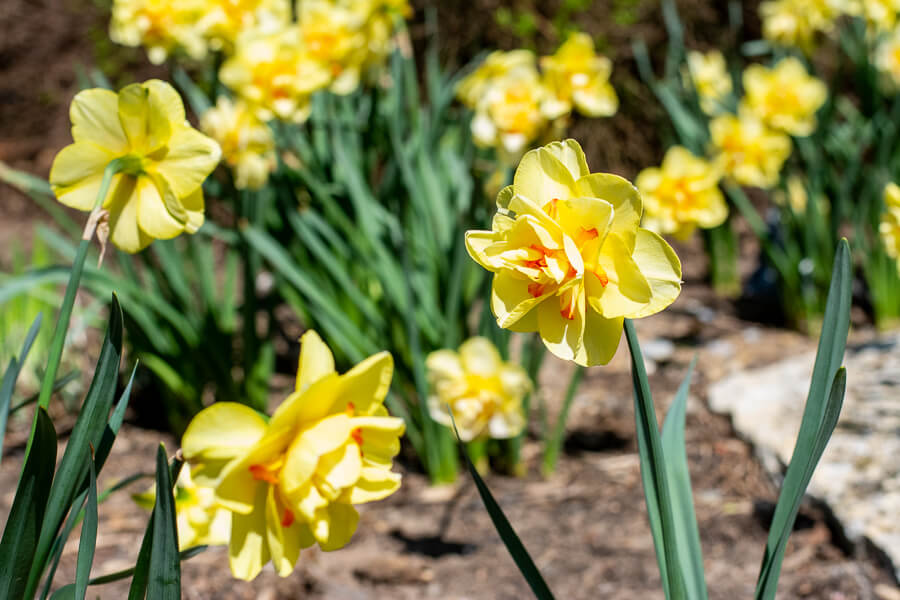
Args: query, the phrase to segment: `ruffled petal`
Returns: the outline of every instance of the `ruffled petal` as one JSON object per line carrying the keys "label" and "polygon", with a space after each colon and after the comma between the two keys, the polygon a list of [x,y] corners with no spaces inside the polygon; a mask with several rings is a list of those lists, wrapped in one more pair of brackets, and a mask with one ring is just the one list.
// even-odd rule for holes
{"label": "ruffled petal", "polygon": [[146,234],[155,239],[170,239],[176,237],[184,231],[184,223],[176,219],[167,209],[158,189],[151,179],[147,177],[138,177],[135,192],[138,209],[137,218],[140,229]]}
{"label": "ruffled petal", "polygon": [[126,154],[129,148],[127,139],[118,118],[118,99],[116,93],[105,89],[96,88],[82,91],[77,94],[70,105],[70,118],[72,125],[72,135],[75,142],[91,142],[107,150],[115,156],[120,156]]}
{"label": "ruffled petal", "polygon": [[[575,183],[578,195],[602,199],[611,204],[613,208],[613,218],[610,228],[610,232],[619,235],[629,249],[633,248],[635,232],[640,222],[642,211],[642,204],[640,196],[636,187],[623,178],[615,175],[598,173],[583,177]],[[640,174],[648,180],[652,177],[652,173],[644,174],[650,170],[645,170]]]}
{"label": "ruffled petal", "polygon": [[645,317],[657,313],[671,304],[678,296],[681,290],[681,278],[682,274],[680,261],[672,248],[658,235],[645,229],[639,229],[638,231],[633,259],[651,287],[652,295],[650,300],[633,318]]}
{"label": "ruffled petal", "polygon": [[624,318],[620,317],[609,319],[602,316],[588,306],[585,318],[585,327],[582,347],[575,358],[575,362],[582,366],[604,365],[609,363],[615,354],[622,336]]}
{"label": "ruffled petal", "polygon": [[296,379],[296,391],[303,392],[314,382],[330,374],[335,372],[334,359],[330,349],[315,331],[309,329],[301,338],[301,348]]}
{"label": "ruffled petal", "polygon": [[244,405],[232,402],[217,402],[204,409],[193,418],[182,437],[182,451],[187,461],[201,461],[211,459],[232,459],[242,454],[260,440],[265,433],[267,425],[264,419],[255,411]]}
{"label": "ruffled petal", "polygon": [[183,198],[195,191],[215,168],[221,158],[221,149],[214,140],[188,126],[182,126],[173,130],[168,142],[168,152],[158,162],[148,165],[147,170],[163,175],[172,187],[177,198]]}
{"label": "ruffled petal", "polygon": [[258,486],[253,503],[254,508],[249,514],[232,514],[232,528],[229,546],[229,563],[233,576],[239,579],[249,581],[255,578],[270,559],[270,554],[267,539],[266,514],[267,486]]}
{"label": "ruffled petal", "polygon": [[568,167],[549,151],[541,148],[525,153],[514,175],[514,186],[516,195],[521,195],[540,206],[555,199],[561,200],[568,199],[573,193],[575,179]]}

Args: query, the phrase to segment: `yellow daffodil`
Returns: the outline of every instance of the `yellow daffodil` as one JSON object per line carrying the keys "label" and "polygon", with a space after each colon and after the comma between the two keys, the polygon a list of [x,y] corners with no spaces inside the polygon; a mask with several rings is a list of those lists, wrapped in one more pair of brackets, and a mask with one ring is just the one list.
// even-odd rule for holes
{"label": "yellow daffodil", "polygon": [[549,92],[549,99],[545,102],[544,111],[548,118],[555,118],[571,112],[573,105],[584,115],[592,117],[609,116],[615,114],[618,108],[618,98],[609,81],[613,65],[608,58],[596,54],[593,41],[590,36],[584,33],[577,33],[570,36],[553,55],[540,58],[545,85]]}
{"label": "yellow daffodil", "polygon": [[[174,489],[176,518],[178,534],[178,547],[182,550],[201,545],[227,545],[230,536],[231,517],[229,512],[216,503],[213,488],[197,485],[192,479],[189,468],[186,466],[182,468]],[[156,491],[154,485],[146,492],[134,496],[134,500],[145,509],[152,510],[155,501]]]}
{"label": "yellow daffodil", "polygon": [[[891,258],[896,259],[900,258],[900,187],[896,183],[890,182],[886,187],[884,191],[884,199],[885,209],[882,214],[879,226],[879,233],[886,252]],[[900,263],[898,263],[898,272],[900,272]]]}
{"label": "yellow daffodil", "polygon": [[881,41],[876,49],[875,62],[878,69],[886,78],[890,82],[890,86],[895,89],[900,88],[900,28],[897,28],[892,34]]}
{"label": "yellow daffodil", "polygon": [[408,0],[346,0],[351,9],[360,15],[366,15],[365,22],[366,47],[367,51],[364,58],[364,69],[382,68],[384,62],[394,48],[394,39],[396,32],[396,21],[401,18],[406,19],[412,16],[412,8]]}
{"label": "yellow daffodil", "polygon": [[204,203],[201,184],[218,163],[221,153],[218,143],[193,129],[187,121],[181,98],[170,84],[157,80],[127,86],[118,93],[102,89],[85,90],[76,95],[70,108],[74,143],[62,149],[54,160],[50,174],[50,182],[59,201],[69,207],[91,212],[97,198],[105,168],[116,158],[124,167],[114,178],[102,205],[109,215],[110,240],[123,251],[136,252],[147,246],[153,239],[170,239],[184,232],[195,233],[204,221]]}
{"label": "yellow daffodil", "polygon": [[[460,346],[458,353],[451,350],[440,350],[430,353],[426,360],[427,375],[432,392],[428,399],[429,412],[434,421],[453,428],[454,421],[461,440],[467,442],[480,438],[506,439],[519,435],[526,423],[522,401],[531,388],[531,383],[525,371],[518,365],[504,362],[496,348],[486,338],[476,337],[468,340]],[[452,413],[452,421],[447,409],[448,405]]]}
{"label": "yellow daffodil", "polygon": [[722,172],[715,164],[695,156],[682,146],[674,146],[668,150],[660,168],[646,168],[639,173],[635,183],[643,198],[645,209],[644,224],[650,229],[663,234],[671,234],[680,239],[685,239],[691,235],[697,226],[704,228],[712,228],[722,224],[729,214],[723,195],[717,186]]}
{"label": "yellow daffodil", "polygon": [[235,185],[238,189],[257,189],[263,186],[276,165],[274,136],[268,126],[257,118],[256,114],[241,100],[234,102],[224,96],[220,96],[217,100],[216,106],[207,111],[201,119],[201,128],[221,145],[224,162],[233,170]]}
{"label": "yellow daffodil", "polygon": [[760,65],[751,65],[743,73],[745,96],[742,107],[756,115],[771,127],[796,136],[806,136],[812,133],[816,126],[816,112],[824,103],[827,98],[827,89],[823,82],[808,74],[802,63],[793,56],[782,60],[771,69]]}
{"label": "yellow daffodil", "polygon": [[814,49],[816,33],[832,31],[834,24],[834,20],[837,14],[829,0],[768,0],[760,4],[759,11],[762,24],[764,38],[779,45],[798,48],[807,53]]}
{"label": "yellow daffodil", "polygon": [[540,110],[548,96],[535,69],[516,69],[505,76],[492,82],[477,105],[471,128],[474,142],[481,147],[496,148],[503,163],[514,163],[544,131],[550,122]]}
{"label": "yellow daffodil", "polygon": [[687,75],[693,84],[699,98],[702,110],[708,114],[714,114],[721,111],[723,102],[732,91],[732,80],[726,68],[725,59],[721,52],[716,50],[705,53],[694,51],[687,52]]}
{"label": "yellow daffodil", "polygon": [[461,80],[457,87],[456,93],[461,102],[470,108],[475,109],[496,81],[506,78],[511,73],[522,70],[531,73],[535,72],[536,57],[531,51],[522,49],[511,51],[493,51],[477,69]]}
{"label": "yellow daffodil", "polygon": [[112,14],[109,36],[114,42],[131,47],[143,46],[147,49],[148,57],[153,64],[161,64],[174,50],[182,50],[193,59],[201,59],[207,54],[207,45],[203,29],[199,24],[205,12],[206,4],[205,0],[114,0],[112,6]]}
{"label": "yellow daffodil", "polygon": [[206,0],[203,15],[198,25],[208,40],[211,48],[229,52],[233,49],[235,40],[245,33],[253,30],[270,31],[278,30],[288,25],[291,19],[291,8],[289,0]]}
{"label": "yellow daffodil", "polygon": [[336,374],[332,354],[316,333],[308,331],[303,337],[295,392],[288,397],[268,421],[251,409],[238,403],[218,402],[200,412],[189,425],[182,440],[183,455],[195,467],[194,478],[200,484],[214,487],[217,501],[232,513],[232,531],[228,550],[232,574],[241,579],[252,580],[270,559],[280,576],[291,574],[301,549],[317,543],[325,551],[340,549],[349,541],[357,526],[358,514],[353,505],[381,499],[399,489],[400,475],[391,471],[392,459],[398,452],[405,425],[401,419],[389,416],[383,404],[391,379],[394,364],[386,351],[368,358],[343,375]]}
{"label": "yellow daffodil", "polygon": [[299,14],[298,25],[304,46],[309,56],[323,65],[330,73],[333,79],[329,88],[336,94],[349,94],[359,86],[361,70],[366,54],[364,27],[366,15],[360,15],[349,9],[327,0],[304,0],[298,3]]}
{"label": "yellow daffodil", "polygon": [[[801,216],[805,215],[809,199],[809,195],[807,191],[807,185],[802,178],[796,175],[792,175],[786,179],[785,189],[779,189],[774,192],[773,199],[777,205],[789,208],[794,215]],[[831,207],[828,198],[822,194],[816,194],[815,199],[816,200],[815,207],[819,214],[826,215],[830,213]]]}
{"label": "yellow daffodil", "polygon": [[637,318],[654,314],[669,305],[680,294],[681,268],[677,256],[661,237],[639,226],[642,210],[641,196],[629,182],[615,175],[589,172],[583,152],[575,140],[565,140],[528,152],[517,166],[513,184],[501,191],[491,231],[468,231],[466,237],[467,251],[481,266],[494,273],[491,304],[499,326],[515,331],[538,331],[548,349],[558,357],[584,365],[606,364],[613,357],[621,336],[624,318]]}
{"label": "yellow daffodil", "polygon": [[770,188],[777,183],[782,166],[791,153],[792,143],[789,136],[769,128],[754,115],[745,112],[738,116],[727,114],[718,116],[709,123],[713,149],[725,173],[742,185]]}
{"label": "yellow daffodil", "polygon": [[879,33],[892,31],[897,23],[900,10],[900,0],[844,0],[841,4],[846,14],[863,18],[868,26],[869,33],[874,35]]}
{"label": "yellow daffodil", "polygon": [[302,35],[296,24],[275,32],[250,32],[237,41],[234,53],[223,65],[219,73],[221,80],[247,102],[256,109],[257,116],[265,122],[274,118],[299,122],[305,121],[310,111],[309,99],[312,94],[327,87],[331,82],[331,73],[325,65],[313,59],[304,44]]}

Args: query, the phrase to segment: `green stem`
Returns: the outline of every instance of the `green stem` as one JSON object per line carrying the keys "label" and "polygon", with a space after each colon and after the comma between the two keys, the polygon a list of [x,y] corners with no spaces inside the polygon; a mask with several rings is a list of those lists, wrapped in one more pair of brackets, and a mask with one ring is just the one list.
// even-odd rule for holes
{"label": "green stem", "polygon": [[710,263],[710,279],[714,290],[719,294],[726,297],[735,297],[740,294],[740,280],[737,262],[738,254],[738,240],[730,219],[719,226],[711,229],[703,230],[707,253]]}
{"label": "green stem", "polygon": [[553,430],[550,436],[546,441],[544,449],[542,469],[544,476],[548,476],[555,471],[560,451],[561,451],[567,418],[576,391],[584,375],[586,369],[580,366],[576,366],[569,383],[563,405]]}
{"label": "green stem", "polygon": [[[100,218],[103,202],[107,195],[113,176],[130,165],[128,157],[113,160],[106,166],[95,203],[86,223],[73,264],[51,344],[46,372],[43,377],[37,406],[46,410],[49,404],[61,359],[62,352],[76,296],[79,286],[88,249]],[[36,411],[31,433],[26,447],[25,458],[27,459],[33,440],[38,411]]]}

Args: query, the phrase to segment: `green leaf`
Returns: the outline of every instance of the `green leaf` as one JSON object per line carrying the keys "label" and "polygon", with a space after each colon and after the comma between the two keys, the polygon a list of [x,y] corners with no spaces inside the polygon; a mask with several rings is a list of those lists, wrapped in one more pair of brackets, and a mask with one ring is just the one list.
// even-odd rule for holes
{"label": "green leaf", "polygon": [[96,474],[93,460],[89,464],[89,484],[86,508],[80,536],[77,558],[75,586],[74,595],[75,600],[85,600],[96,544],[96,540],[98,525],[98,504]]}
{"label": "green leaf", "polygon": [[35,339],[39,331],[43,316],[39,313],[32,324],[27,335],[19,356],[11,359],[5,372],[0,387],[0,462],[2,462],[3,450],[7,419],[10,412],[11,401],[17,379],[29,353]]}
{"label": "green leaf", "polygon": [[17,598],[32,597],[25,593],[29,572],[34,563],[35,553],[39,538],[56,461],[57,437],[51,420],[44,409],[38,408],[36,419],[35,434],[31,452],[26,460],[0,543],[0,598]]}
{"label": "green leaf", "polygon": [[668,484],[666,465],[652,398],[637,336],[632,322],[627,318],[623,326],[631,355],[635,408],[635,414],[642,479],[650,524],[666,598],[683,600],[687,597],[683,575],[677,556],[676,535],[672,502]]}
{"label": "green leaf", "polygon": [[688,599],[706,599],[708,595],[705,581],[702,552],[699,533],[692,496],[692,491],[686,451],[685,434],[686,409],[689,389],[694,368],[697,361],[695,356],[669,410],[663,425],[661,440],[665,459],[666,473],[673,504],[674,525],[676,536],[677,554],[682,572],[685,574],[685,585]]}
{"label": "green leaf", "polygon": [[34,562],[29,576],[26,597],[33,597],[46,565],[52,545],[65,518],[88,475],[89,464],[91,460],[91,448],[99,447],[103,435],[118,382],[118,374],[122,345],[122,312],[117,299],[113,294],[108,329],[101,350],[94,376],[67,444],[50,491]]}
{"label": "green leaf", "polygon": [[808,396],[797,439],[775,510],[760,571],[755,596],[756,600],[774,600],[788,538],[792,530],[801,501],[817,464],[837,421],[842,403],[845,384],[845,374],[841,366],[849,330],[852,276],[850,250],[846,240],[842,239],[838,245],[819,343]]}
{"label": "green leaf", "polygon": [[149,562],[149,577],[147,595],[151,600],[177,600],[181,598],[181,578],[174,496],[172,490],[174,481],[181,466],[180,461],[175,463],[174,474],[170,471],[164,446],[161,444],[158,449],[156,466],[156,500],[153,513],[152,543]]}

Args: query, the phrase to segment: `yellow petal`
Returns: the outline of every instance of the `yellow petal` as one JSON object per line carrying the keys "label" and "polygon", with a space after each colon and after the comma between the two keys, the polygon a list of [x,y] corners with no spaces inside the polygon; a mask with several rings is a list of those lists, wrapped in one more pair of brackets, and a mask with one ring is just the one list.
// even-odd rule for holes
{"label": "yellow petal", "polygon": [[183,126],[173,130],[168,142],[168,152],[161,160],[147,167],[148,171],[156,172],[164,176],[171,185],[176,196],[182,198],[195,191],[215,168],[221,157],[220,147],[215,141],[189,126]]}
{"label": "yellow petal", "polygon": [[[581,347],[584,330],[585,298],[583,293],[576,290],[576,307],[570,320],[562,315],[560,304],[556,298],[550,298],[538,307],[539,332],[544,343],[548,350],[556,356],[565,360],[574,360]],[[580,285],[576,282],[572,287]]]}
{"label": "yellow petal", "polygon": [[543,296],[535,297],[528,291],[530,281],[513,277],[502,272],[494,276],[492,287],[491,306],[493,312],[497,319],[498,326],[502,328],[508,328],[515,324],[530,311],[536,308],[546,298],[554,292],[551,288]]}
{"label": "yellow petal", "polygon": [[681,288],[681,264],[673,249],[658,235],[645,229],[639,229],[637,236],[633,257],[641,272],[647,280],[652,290],[652,296],[649,302],[633,318],[648,316],[657,313],[672,303],[679,295]]}
{"label": "yellow petal", "polygon": [[360,475],[362,464],[359,447],[356,443],[350,442],[337,449],[322,456],[319,461],[317,472],[334,490],[342,490],[355,484]]}
{"label": "yellow petal", "polygon": [[496,201],[497,207],[503,209],[507,209],[511,200],[515,194],[515,189],[513,185],[508,185],[502,189],[498,194]]}
{"label": "yellow petal", "polygon": [[308,423],[320,419],[328,414],[330,408],[339,396],[341,384],[338,374],[333,372],[318,379],[307,387],[305,391],[292,393],[276,410],[270,420],[270,427],[274,429],[281,429],[294,427],[298,423]]}
{"label": "yellow petal", "polygon": [[614,213],[613,206],[605,200],[595,197],[576,197],[557,203],[558,214],[557,219],[568,238],[575,240],[579,239],[591,232],[598,239],[601,246],[612,224]]}
{"label": "yellow petal", "polygon": [[275,486],[268,486],[266,501],[266,540],[273,565],[280,577],[287,577],[293,570],[298,560],[304,539],[304,527],[293,514],[289,514],[285,511],[290,510],[277,499]]}
{"label": "yellow petal", "polygon": [[610,116],[616,113],[619,104],[617,95],[611,85],[603,81],[597,81],[595,84],[582,89],[578,89],[573,92],[573,101],[580,112],[587,116],[592,117]]}
{"label": "yellow petal", "polygon": [[134,193],[137,181],[135,177],[126,176],[120,178],[116,187],[112,189],[109,199],[104,205],[109,212],[110,241],[117,247],[125,252],[134,253],[141,250],[151,243],[153,239],[140,230],[137,220],[137,214],[138,204],[136,194]]}
{"label": "yellow petal", "polygon": [[616,175],[597,173],[579,179],[576,183],[577,195],[602,199],[611,204],[613,208],[613,218],[610,228],[610,232],[619,235],[629,249],[633,248],[633,240],[642,215],[642,203],[637,189],[625,179]]}
{"label": "yellow petal", "polygon": [[349,439],[353,426],[350,418],[345,414],[338,414],[327,417],[300,431],[288,448],[285,458],[285,463],[281,473],[281,483],[286,493],[290,495],[306,483],[316,470],[320,457],[340,447]]}
{"label": "yellow petal", "polygon": [[578,142],[572,139],[552,142],[544,147],[542,147],[560,161],[568,170],[575,181],[580,178],[590,174],[584,153]]}
{"label": "yellow petal", "polygon": [[583,342],[581,349],[575,359],[576,363],[583,366],[603,365],[608,364],[615,354],[618,347],[623,329],[623,317],[606,319],[589,307],[586,312]]}
{"label": "yellow petal", "polygon": [[352,489],[349,496],[350,504],[359,504],[383,499],[399,489],[401,481],[401,475],[382,468],[367,467],[362,469],[361,476]]}
{"label": "yellow petal", "polygon": [[502,359],[499,353],[492,343],[488,339],[481,337],[475,337],[469,339],[460,346],[459,353],[462,365],[465,371],[471,374],[476,374],[485,377],[490,377],[496,375],[502,365]]}
{"label": "yellow petal", "polygon": [[70,105],[70,117],[72,124],[72,135],[75,142],[91,142],[107,150],[116,156],[120,156],[128,152],[128,141],[117,116],[118,110],[118,99],[116,93],[109,90],[96,88],[82,91],[77,94]]}
{"label": "yellow petal", "polygon": [[267,486],[258,486],[253,503],[254,509],[247,515],[236,513],[232,515],[232,529],[229,547],[229,562],[233,576],[239,579],[250,581],[256,577],[270,558],[269,548],[267,543],[266,520],[266,514]]}
{"label": "yellow petal", "polygon": [[158,189],[151,179],[147,177],[138,177],[135,191],[138,208],[137,218],[140,229],[149,236],[156,239],[172,239],[184,231],[184,224],[173,217],[166,207]]}
{"label": "yellow petal", "polygon": [[373,414],[377,407],[382,405],[390,386],[393,374],[393,358],[389,352],[380,352],[362,361],[340,377],[340,389],[339,396],[335,402],[330,408],[329,412],[351,412],[357,415],[368,415]]}
{"label": "yellow petal", "polygon": [[341,503],[332,503],[317,513],[318,518],[312,527],[313,533],[323,551],[333,551],[344,547],[350,540],[357,527],[359,519],[358,513],[352,505]]}
{"label": "yellow petal", "polygon": [[148,89],[148,100],[150,104],[151,115],[158,118],[163,118],[168,122],[171,130],[184,124],[186,120],[185,111],[181,97],[171,84],[157,79],[151,79],[142,84]]}
{"label": "yellow petal", "polygon": [[[97,191],[104,171],[108,163],[116,157],[113,153],[93,142],[83,141],[65,146],[55,157],[50,172],[49,181],[57,195],[67,192],[69,188],[95,182]],[[84,196],[77,198],[72,197],[65,204],[81,210],[91,210],[96,199],[96,190],[92,197]]]}
{"label": "yellow petal", "polygon": [[429,379],[434,380],[456,380],[464,377],[465,373],[458,353],[447,349],[431,352],[426,358],[426,368],[428,372]]}
{"label": "yellow petal", "polygon": [[632,317],[640,313],[644,306],[650,301],[652,294],[650,285],[618,236],[610,235],[606,241],[600,263],[608,278],[607,286],[600,288],[597,279],[586,274],[586,279],[589,285],[588,293],[591,306],[606,318],[625,317]]}
{"label": "yellow petal", "polygon": [[132,151],[142,155],[148,154],[163,147],[169,139],[172,132],[171,124],[159,104],[150,102],[150,89],[142,84],[135,83],[125,87],[118,93],[118,111],[119,119]]}
{"label": "yellow petal", "polygon": [[296,391],[301,392],[305,391],[312,383],[325,376],[335,372],[333,355],[328,347],[314,330],[308,330],[301,338],[301,349],[296,380]]}
{"label": "yellow petal", "polygon": [[185,232],[192,234],[197,232],[203,224],[205,219],[204,214],[204,199],[201,185],[196,191],[181,199],[181,204],[187,214],[187,220],[185,223]]}
{"label": "yellow petal", "polygon": [[201,461],[211,459],[230,459],[241,455],[259,441],[266,431],[266,423],[258,413],[245,405],[231,402],[217,402],[204,409],[194,417],[186,429],[182,439],[182,453],[188,461]]}
{"label": "yellow petal", "polygon": [[516,195],[521,195],[540,207],[554,199],[563,200],[572,197],[575,179],[566,165],[550,152],[542,148],[538,148],[525,154],[519,164],[514,176],[514,187]]}
{"label": "yellow petal", "polygon": [[490,271],[496,270],[499,266],[493,257],[489,256],[487,252],[491,245],[497,243],[497,237],[495,233],[491,231],[483,231],[471,230],[466,232],[465,237],[466,248],[471,258],[484,268]]}

